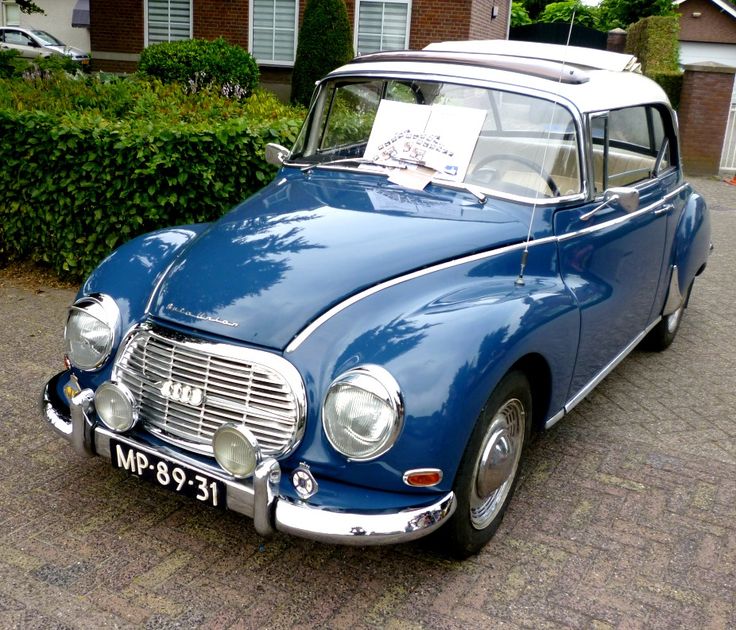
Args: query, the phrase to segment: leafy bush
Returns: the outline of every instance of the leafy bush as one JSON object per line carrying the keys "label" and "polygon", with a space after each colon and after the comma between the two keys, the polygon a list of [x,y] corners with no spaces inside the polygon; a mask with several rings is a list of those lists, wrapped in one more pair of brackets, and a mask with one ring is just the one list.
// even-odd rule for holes
{"label": "leafy bush", "polygon": [[214,88],[186,97],[180,87],[139,80],[104,83],[87,78],[73,79],[57,76],[44,80],[0,80],[0,153],[3,157],[0,182],[0,261],[25,258],[48,264],[53,270],[70,278],[83,277],[116,246],[135,235],[165,226],[212,220],[268,182],[276,170],[263,159],[265,143],[272,141],[288,144],[295,140],[304,111],[281,105],[274,96],[262,91],[243,101],[223,99]]}
{"label": "leafy bush", "polygon": [[510,26],[514,27],[527,25],[533,23],[526,8],[522,2],[514,1],[511,5]]}
{"label": "leafy bush", "polygon": [[0,78],[10,78],[18,73],[19,63],[21,63],[18,51],[14,50],[0,50]]}
{"label": "leafy bush", "polygon": [[675,13],[673,0],[602,0],[598,8],[599,20],[599,28],[606,31],[616,28],[621,28],[628,30],[629,25],[634,23],[641,19],[653,16],[660,16],[671,15]]}
{"label": "leafy bush", "polygon": [[291,98],[292,102],[307,106],[310,100],[314,89],[314,83],[335,68],[351,60],[354,56],[351,29],[344,0],[309,0],[304,13],[303,22],[299,32],[299,40],[293,72]]}
{"label": "leafy bush", "polygon": [[256,62],[252,55],[239,46],[229,44],[222,38],[212,41],[198,39],[154,44],[143,50],[138,66],[139,72],[158,79],[164,83],[177,82],[194,86],[194,91],[212,83],[219,88],[233,89],[237,86],[247,94],[251,94],[258,84],[259,72]]}
{"label": "leafy bush", "polygon": [[561,2],[554,2],[547,5],[539,16],[537,21],[543,23],[551,23],[562,22],[568,24],[572,21],[574,14],[574,25],[583,26],[590,28],[595,28],[597,23],[597,11],[595,7],[589,7],[582,4],[581,0],[566,0]]}

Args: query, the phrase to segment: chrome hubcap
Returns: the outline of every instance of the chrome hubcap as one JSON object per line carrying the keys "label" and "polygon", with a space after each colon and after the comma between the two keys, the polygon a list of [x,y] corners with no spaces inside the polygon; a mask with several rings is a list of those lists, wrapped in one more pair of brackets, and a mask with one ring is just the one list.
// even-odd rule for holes
{"label": "chrome hubcap", "polygon": [[524,439],[526,411],[520,400],[514,398],[503,404],[494,417],[486,434],[476,464],[470,499],[470,520],[475,529],[483,529],[489,525],[498,514],[509,492],[518,467]]}

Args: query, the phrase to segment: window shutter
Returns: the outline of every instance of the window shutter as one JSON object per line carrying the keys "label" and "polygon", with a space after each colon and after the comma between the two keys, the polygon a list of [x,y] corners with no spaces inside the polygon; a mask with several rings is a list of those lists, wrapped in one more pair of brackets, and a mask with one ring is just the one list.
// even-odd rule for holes
{"label": "window shutter", "polygon": [[404,2],[385,2],[361,0],[359,4],[357,50],[360,54],[388,50],[404,49],[407,45],[406,38],[409,4]]}
{"label": "window shutter", "polygon": [[297,0],[253,0],[252,35],[251,52],[259,62],[275,61],[280,62],[293,62],[295,55],[295,25]]}
{"label": "window shutter", "polygon": [[191,39],[191,7],[190,0],[148,0],[148,40],[149,44],[164,42]]}

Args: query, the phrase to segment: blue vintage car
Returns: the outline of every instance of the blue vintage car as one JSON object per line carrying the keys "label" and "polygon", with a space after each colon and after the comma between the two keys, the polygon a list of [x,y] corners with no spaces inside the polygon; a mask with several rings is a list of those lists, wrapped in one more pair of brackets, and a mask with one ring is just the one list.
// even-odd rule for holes
{"label": "blue vintage car", "polygon": [[282,532],[333,543],[364,545],[403,542],[433,533],[450,553],[462,557],[477,552],[495,532],[510,501],[529,436],[557,423],[639,344],[661,351],[675,338],[695,278],[704,270],[710,250],[710,224],[705,202],[683,178],[675,117],[662,89],[639,73],[632,57],[590,50],[508,42],[449,42],[418,50],[365,55],[329,74],[317,87],[308,117],[293,149],[270,145],[267,156],[281,167],[273,183],[212,224],[175,227],[138,237],[111,254],[87,279],[70,309],[65,329],[67,369],[47,382],[42,401],[43,416],[80,454],[108,458],[113,466],[215,508],[227,508],[251,517],[259,534]]}

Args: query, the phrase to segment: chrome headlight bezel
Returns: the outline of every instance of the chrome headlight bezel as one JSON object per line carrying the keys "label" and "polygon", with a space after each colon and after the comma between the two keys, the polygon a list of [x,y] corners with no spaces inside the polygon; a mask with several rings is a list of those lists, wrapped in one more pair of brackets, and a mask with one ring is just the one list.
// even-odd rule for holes
{"label": "chrome headlight bezel", "polygon": [[[351,461],[368,461],[376,459],[387,452],[394,445],[402,430],[404,421],[404,404],[399,385],[395,378],[385,369],[376,365],[363,365],[349,370],[337,377],[330,385],[322,403],[321,413],[323,430],[328,441],[335,450]],[[350,431],[355,435],[354,441],[359,443],[360,439],[352,429],[351,422],[356,418],[342,417],[333,417],[333,407],[330,403],[331,396],[351,396],[351,390],[358,395],[368,394],[384,405],[390,416],[384,427],[380,428],[379,437],[371,447],[367,445],[361,450],[347,448],[344,442],[345,432]],[[342,437],[337,433],[343,432]]]}
{"label": "chrome headlight bezel", "polygon": [[[93,371],[98,369],[106,362],[114,348],[120,323],[120,311],[114,299],[108,295],[96,293],[80,298],[70,307],[64,331],[65,349],[66,355],[73,366],[84,371]],[[76,356],[70,337],[74,330],[72,327],[75,323],[75,315],[81,314],[94,319],[107,329],[105,342],[95,356],[89,360],[81,360],[81,356]]]}

